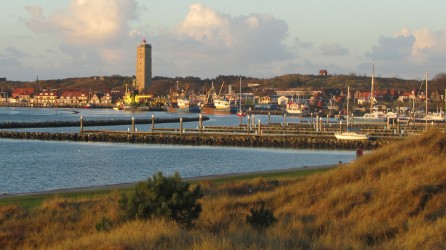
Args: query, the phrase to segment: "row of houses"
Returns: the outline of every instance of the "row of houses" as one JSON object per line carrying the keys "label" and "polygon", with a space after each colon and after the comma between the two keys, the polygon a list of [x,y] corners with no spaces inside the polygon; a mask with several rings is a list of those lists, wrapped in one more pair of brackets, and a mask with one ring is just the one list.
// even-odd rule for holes
{"label": "row of houses", "polygon": [[[57,106],[80,107],[91,105],[106,107],[112,106],[116,99],[121,98],[121,93],[93,93],[81,91],[42,90],[36,93],[35,88],[14,88],[9,97],[6,92],[0,92],[0,104],[13,105],[48,106]],[[329,104],[343,103],[347,97],[347,93],[341,89],[307,90],[290,89],[288,90],[280,90],[268,91],[263,94],[241,93],[242,100],[252,100],[252,104],[272,104],[285,105],[294,99],[298,98],[305,99],[311,103],[316,103],[323,99],[324,106]],[[412,100],[425,100],[424,93],[415,91],[407,92],[398,91],[389,89],[384,91],[375,91],[372,98],[371,92],[363,91],[350,92],[351,101],[359,105],[363,105],[370,102],[393,101],[408,102]],[[431,91],[428,98],[433,101],[440,101],[444,100],[444,96],[437,91]],[[232,93],[225,97],[229,99],[236,99],[240,98],[240,94]],[[206,94],[202,98],[207,99]]]}
{"label": "row of houses", "polygon": [[[411,100],[425,100],[425,92],[416,93],[415,91],[409,92],[403,92],[389,89],[384,91],[375,91],[373,94],[369,91],[357,91],[349,93],[350,97],[350,102],[360,105],[368,103],[372,100],[373,102],[384,101],[391,102],[396,101],[403,102],[407,102]],[[310,91],[298,90],[279,90],[275,91],[277,98],[272,98],[270,100],[277,99],[279,105],[287,103],[292,98],[300,98],[317,100],[320,99],[330,100],[336,103],[343,102],[349,94],[339,89],[332,89],[330,90],[314,90]],[[434,100],[439,99],[443,100],[443,96],[436,91],[430,92],[429,98]],[[262,98],[268,102],[269,99]]]}
{"label": "row of houses", "polygon": [[113,106],[112,94],[108,93],[91,93],[80,91],[64,91],[60,92],[57,90],[43,90],[36,93],[34,88],[15,88],[9,97],[6,93],[0,93],[0,102],[9,104],[37,106],[57,106],[78,107],[82,107],[87,105],[106,106]]}

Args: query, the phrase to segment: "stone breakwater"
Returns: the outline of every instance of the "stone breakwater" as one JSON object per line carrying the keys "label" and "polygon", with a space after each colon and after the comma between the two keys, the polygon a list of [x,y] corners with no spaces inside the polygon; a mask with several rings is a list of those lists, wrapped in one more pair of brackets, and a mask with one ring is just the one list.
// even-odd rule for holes
{"label": "stone breakwater", "polygon": [[[80,121],[43,121],[41,122],[8,122],[0,123],[0,129],[25,128],[34,128],[57,127],[80,127]],[[82,122],[83,126],[103,126],[126,125],[132,125],[132,119],[117,119],[115,120],[83,120]],[[154,118],[153,122],[154,124],[167,123],[179,123],[181,118]],[[134,119],[134,124],[152,124],[152,119]],[[184,122],[194,122],[199,121],[199,117],[193,117],[191,118],[185,117],[181,119]],[[207,117],[202,117],[203,122],[210,119]]]}
{"label": "stone breakwater", "polygon": [[359,141],[341,141],[329,136],[322,137],[304,136],[285,136],[281,135],[273,136],[269,135],[265,136],[242,134],[219,134],[197,133],[164,133],[142,132],[103,132],[62,133],[32,132],[0,131],[0,138],[47,140],[69,141],[92,142],[134,143],[159,144],[186,145],[230,146],[245,147],[295,148],[298,149],[337,149],[354,150],[360,148],[368,150],[377,148],[392,141],[391,139],[383,139]]}

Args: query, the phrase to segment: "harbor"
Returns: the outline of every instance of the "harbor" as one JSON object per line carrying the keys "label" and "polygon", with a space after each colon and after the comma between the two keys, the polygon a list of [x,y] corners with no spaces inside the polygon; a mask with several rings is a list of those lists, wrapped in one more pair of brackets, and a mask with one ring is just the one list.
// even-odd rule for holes
{"label": "harbor", "polygon": [[117,111],[105,109],[79,109],[79,113],[74,114],[65,110],[53,110],[46,108],[0,108],[0,127],[9,124],[9,128],[0,128],[0,162],[2,172],[0,192],[9,194],[91,186],[109,185],[139,181],[158,171],[168,174],[178,171],[185,177],[194,177],[208,175],[238,173],[310,166],[332,165],[341,162],[346,163],[355,159],[355,151],[361,147],[366,153],[383,145],[412,136],[431,128],[442,129],[445,124],[410,124],[393,121],[369,124],[355,122],[349,125],[349,129],[370,135],[370,140],[339,140],[333,135],[338,131],[347,131],[346,123],[333,118],[309,117],[291,117],[284,115],[248,115],[244,117],[233,115],[223,115],[177,114],[165,112],[141,112]]}
{"label": "harbor", "polygon": [[[396,120],[390,120],[386,122],[364,123],[352,123],[347,126],[345,122],[327,118],[313,117],[305,119],[301,119],[284,116],[260,116],[253,115],[237,119],[233,115],[217,116],[221,120],[232,119],[232,126],[222,122],[212,125],[205,124],[212,118],[200,114],[186,117],[172,116],[159,118],[152,114],[151,119],[131,116],[126,118],[112,119],[87,119],[80,115],[79,120],[61,121],[35,121],[0,122],[0,137],[4,138],[96,142],[118,142],[154,144],[192,145],[251,147],[293,148],[300,149],[352,150],[359,148],[371,150],[396,140],[401,140],[409,136],[418,134],[429,128],[444,129],[444,124],[433,123],[429,124],[410,124]],[[335,133],[347,130],[369,135],[368,140],[340,140],[335,137]],[[70,132],[47,132],[28,130],[18,130],[25,128],[57,128],[71,127]],[[78,127],[78,131],[74,132],[72,127]],[[234,125],[235,118],[240,124]],[[118,129],[115,125],[121,125]]]}

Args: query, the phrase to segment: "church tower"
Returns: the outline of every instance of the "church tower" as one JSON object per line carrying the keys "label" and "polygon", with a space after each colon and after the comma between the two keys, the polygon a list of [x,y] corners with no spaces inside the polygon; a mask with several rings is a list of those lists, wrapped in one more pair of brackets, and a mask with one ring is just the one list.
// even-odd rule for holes
{"label": "church tower", "polygon": [[136,80],[138,87],[138,93],[142,93],[148,90],[149,85],[150,86],[152,78],[152,64],[151,49],[151,45],[146,43],[145,39],[138,45],[137,50],[136,73]]}

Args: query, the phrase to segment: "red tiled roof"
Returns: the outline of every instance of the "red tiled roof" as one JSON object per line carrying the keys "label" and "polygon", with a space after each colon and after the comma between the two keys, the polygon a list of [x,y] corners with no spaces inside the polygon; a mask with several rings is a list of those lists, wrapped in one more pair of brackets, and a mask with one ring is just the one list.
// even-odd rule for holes
{"label": "red tiled roof", "polygon": [[14,98],[21,95],[32,95],[34,92],[34,88],[15,88],[12,93],[12,97]]}

